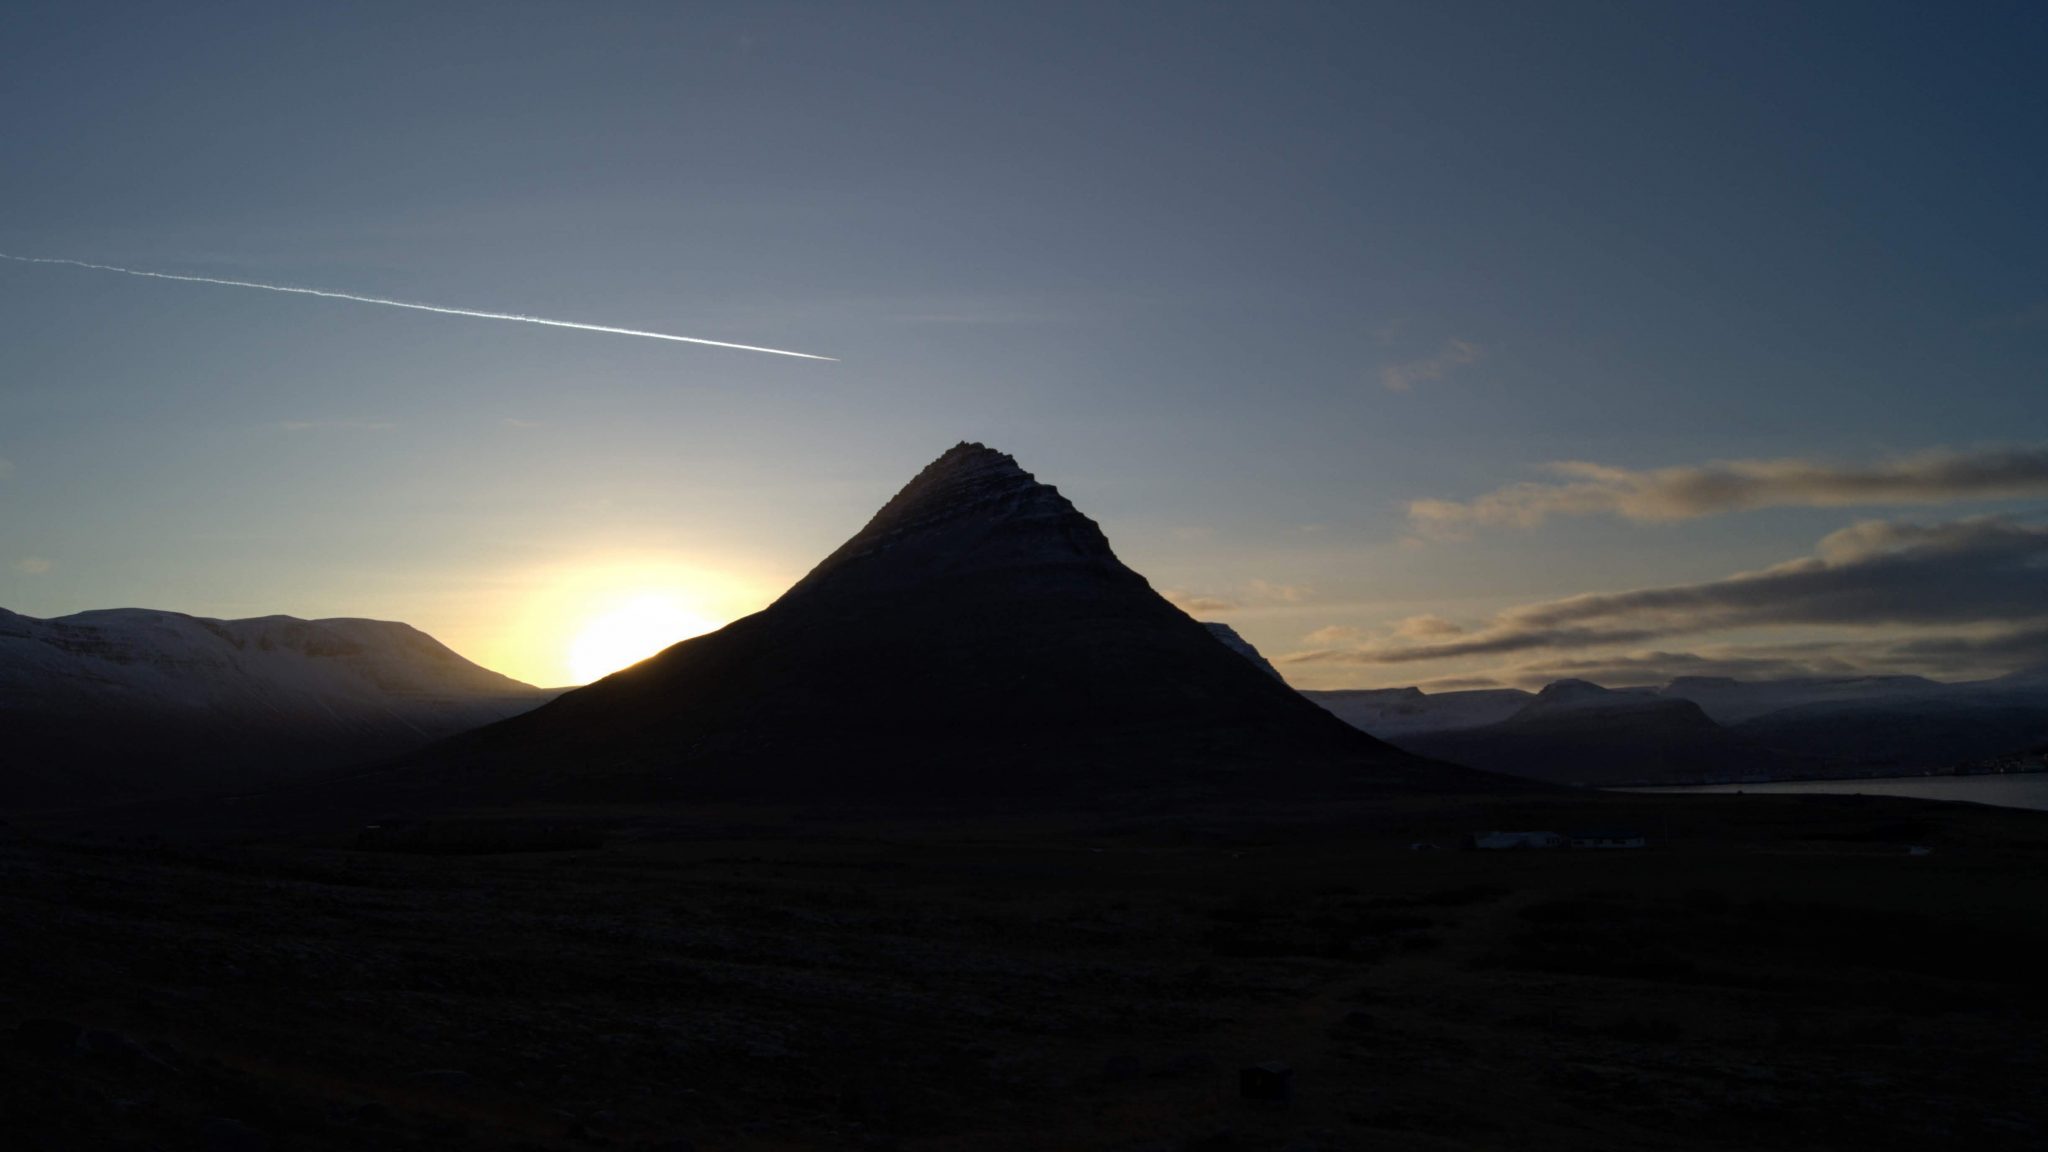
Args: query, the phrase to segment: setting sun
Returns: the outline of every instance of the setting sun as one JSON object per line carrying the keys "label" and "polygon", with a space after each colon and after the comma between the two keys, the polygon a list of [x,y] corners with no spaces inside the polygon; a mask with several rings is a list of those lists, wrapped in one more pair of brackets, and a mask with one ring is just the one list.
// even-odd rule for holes
{"label": "setting sun", "polygon": [[716,624],[661,594],[641,595],[586,623],[570,647],[567,664],[578,682],[590,682],[642,660],[682,640],[710,631]]}

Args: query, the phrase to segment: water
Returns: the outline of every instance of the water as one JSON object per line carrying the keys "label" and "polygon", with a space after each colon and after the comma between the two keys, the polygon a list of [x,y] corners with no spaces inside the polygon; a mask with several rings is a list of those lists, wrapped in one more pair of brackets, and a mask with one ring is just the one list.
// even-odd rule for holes
{"label": "water", "polygon": [[1818,793],[1899,796],[2041,810],[2048,810],[2048,772],[1999,775],[1882,778],[1618,789],[1635,792],[1710,793]]}

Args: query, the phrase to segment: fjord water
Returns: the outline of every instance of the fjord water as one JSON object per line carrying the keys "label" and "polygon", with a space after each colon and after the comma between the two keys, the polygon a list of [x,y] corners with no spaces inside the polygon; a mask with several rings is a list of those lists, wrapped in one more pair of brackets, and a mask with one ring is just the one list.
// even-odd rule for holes
{"label": "fjord water", "polygon": [[2018,773],[1997,775],[1937,776],[1825,780],[1616,789],[1620,791],[1667,793],[1815,793],[1881,795],[1977,803],[2003,807],[2048,810],[2048,773]]}

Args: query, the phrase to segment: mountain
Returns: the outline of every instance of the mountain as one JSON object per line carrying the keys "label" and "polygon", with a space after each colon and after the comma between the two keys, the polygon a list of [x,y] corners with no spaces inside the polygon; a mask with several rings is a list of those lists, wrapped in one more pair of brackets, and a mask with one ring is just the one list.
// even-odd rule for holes
{"label": "mountain", "polygon": [[1789,767],[1789,759],[1730,734],[1693,702],[1634,691],[1614,691],[1579,679],[1552,683],[1506,719],[1474,727],[1416,733],[1400,739],[1400,747],[1484,769],[1559,783],[1586,785],[1671,783],[1781,772]]}
{"label": "mountain", "polygon": [[1681,677],[1659,687],[1608,689],[1581,680],[1558,681],[1535,697],[1515,689],[1426,694],[1415,688],[1307,692],[1307,696],[1355,726],[1418,753],[1545,779],[1698,782],[1935,772],[2012,757],[2048,743],[2048,669],[2035,668],[1981,681],[1947,683],[1911,675],[1747,681],[1718,677]]}
{"label": "mountain", "polygon": [[1416,687],[1387,689],[1306,691],[1302,694],[1352,725],[1387,740],[1415,733],[1471,728],[1504,720],[1535,699],[1532,693],[1516,689],[1489,689],[1426,694]]}
{"label": "mountain", "polygon": [[1744,681],[1722,677],[1679,677],[1656,691],[1659,695],[1693,701],[1720,724],[1735,724],[1784,709],[1813,704],[1886,701],[1941,692],[1952,686],[1921,677],[1900,675],[1841,678],[1804,678],[1769,681]]}
{"label": "mountain", "polygon": [[1817,775],[1881,775],[1942,771],[1973,762],[2008,756],[2048,744],[2048,685],[2037,687],[1988,681],[1884,701],[1856,700],[1809,704],[1778,710],[1732,725],[1735,736],[1797,756]]}
{"label": "mountain", "polygon": [[2048,678],[2032,669],[1985,681],[1946,683],[1915,676],[1891,676],[1751,682],[1683,677],[1659,690],[1661,695],[1693,699],[1739,738],[1797,758],[1808,775],[1869,775],[1937,771],[2020,752],[2048,740]]}
{"label": "mountain", "polygon": [[409,752],[447,736],[528,710],[552,695],[472,664],[424,633],[400,623],[356,619],[304,620],[283,616],[221,621],[153,609],[116,609],[43,620],[0,610],[0,730],[7,734],[6,767],[0,770],[0,804],[117,800],[281,783]]}
{"label": "mountain", "polygon": [[392,786],[453,798],[754,798],[775,800],[1074,797],[1162,797],[1242,791],[1295,795],[1316,787],[1472,788],[1500,782],[1406,755],[1340,722],[1265,672],[1164,599],[1116,557],[1099,526],[1002,452],[962,442],[928,465],[860,530],[768,608],[562,697],[533,712],[455,739],[394,769]]}

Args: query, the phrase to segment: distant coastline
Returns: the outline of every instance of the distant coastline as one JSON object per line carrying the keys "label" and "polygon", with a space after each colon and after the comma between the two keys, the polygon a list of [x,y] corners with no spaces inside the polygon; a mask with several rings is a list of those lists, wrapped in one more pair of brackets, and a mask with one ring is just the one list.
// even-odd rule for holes
{"label": "distant coastline", "polygon": [[2048,773],[2039,768],[2011,771],[1876,777],[1837,777],[1825,779],[1618,787],[1602,790],[1637,793],[1764,794],[1837,794],[1882,795],[2048,811]]}
{"label": "distant coastline", "polygon": [[1598,785],[1599,790],[1616,791],[1644,791],[1712,787],[1737,787],[1749,785],[1809,784],[1863,781],[1968,779],[2010,776],[2048,775],[2048,762],[2036,761],[2013,767],[1952,769],[1933,769],[1915,772],[1886,771],[1792,776],[1757,776],[1706,778],[1678,782],[1666,781],[1647,781]]}

